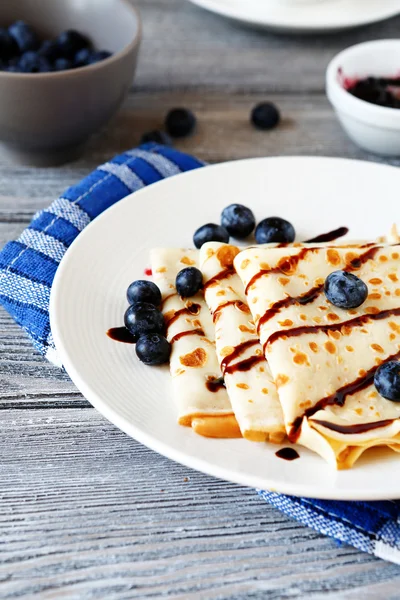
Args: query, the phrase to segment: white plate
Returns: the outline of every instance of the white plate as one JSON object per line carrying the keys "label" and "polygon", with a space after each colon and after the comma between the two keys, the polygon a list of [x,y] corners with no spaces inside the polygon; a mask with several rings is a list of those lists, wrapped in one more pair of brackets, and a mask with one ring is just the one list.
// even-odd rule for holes
{"label": "white plate", "polygon": [[294,0],[189,0],[193,3],[211,11],[247,24],[263,28],[288,32],[299,33],[327,32],[348,29],[373,23],[392,17],[400,13],[399,0],[310,0],[305,3]]}
{"label": "white plate", "polygon": [[334,472],[319,456],[300,448],[301,458],[290,463],[277,458],[275,445],[242,440],[211,440],[197,435],[190,429],[178,425],[170,392],[168,368],[146,367],[136,359],[134,346],[113,341],[105,335],[110,327],[122,325],[126,306],[125,291],[130,282],[143,276],[151,246],[190,246],[192,234],[200,224],[218,220],[221,210],[229,203],[240,202],[250,206],[258,218],[279,214],[293,222],[300,240],[343,225],[350,227],[351,238],[372,238],[387,231],[398,213],[399,169],[371,163],[330,158],[285,157],[245,160],[207,167],[154,184],[126,198],[105,212],[83,231],[67,252],[57,272],[51,295],[51,324],[57,348],[72,380],[88,400],[112,423],[147,446],[178,462],[211,475],[249,486],[311,497],[342,499],[380,499],[400,497],[399,455],[387,450],[368,452],[351,471]]}

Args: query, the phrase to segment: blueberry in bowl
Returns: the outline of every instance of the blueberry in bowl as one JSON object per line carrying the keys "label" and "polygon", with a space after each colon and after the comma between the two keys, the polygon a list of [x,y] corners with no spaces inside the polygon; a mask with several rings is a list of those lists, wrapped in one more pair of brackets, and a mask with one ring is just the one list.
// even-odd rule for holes
{"label": "blueberry in bowl", "polygon": [[[35,3],[27,0],[0,3],[0,59],[3,68],[0,72],[0,140],[9,152],[12,159],[37,166],[56,165],[79,157],[89,137],[107,123],[116,111],[131,87],[135,71],[141,35],[141,26],[138,13],[127,0],[115,0],[111,2],[94,2],[90,0],[65,0],[58,2],[42,0],[38,11]],[[24,22],[27,26],[10,27],[17,22]],[[33,51],[37,56],[20,57]]]}

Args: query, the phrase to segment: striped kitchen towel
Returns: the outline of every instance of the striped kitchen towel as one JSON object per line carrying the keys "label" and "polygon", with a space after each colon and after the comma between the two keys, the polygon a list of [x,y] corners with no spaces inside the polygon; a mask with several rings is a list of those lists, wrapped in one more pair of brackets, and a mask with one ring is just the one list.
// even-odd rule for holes
{"label": "striped kitchen towel", "polygon": [[[54,364],[61,366],[51,334],[48,311],[51,286],[58,265],[69,246],[84,228],[99,214],[125,196],[145,186],[170,176],[203,166],[204,163],[195,158],[172,149],[154,144],[147,144],[116,157],[98,168],[81,182],[71,187],[48,207],[35,215],[31,223],[16,241],[9,242],[0,253],[0,301],[31,339],[36,349]],[[262,498],[289,516],[325,534],[352,545],[363,551],[400,564],[400,501],[368,502],[349,502],[327,501],[291,497],[272,492],[258,491]]]}

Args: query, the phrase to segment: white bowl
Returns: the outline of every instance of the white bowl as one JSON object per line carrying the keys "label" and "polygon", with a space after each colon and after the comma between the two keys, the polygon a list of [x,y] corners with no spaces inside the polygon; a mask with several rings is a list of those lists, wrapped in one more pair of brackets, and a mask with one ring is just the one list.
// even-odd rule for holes
{"label": "white bowl", "polygon": [[393,39],[362,43],[351,47],[343,51],[334,57],[328,66],[326,74],[326,90],[328,98],[333,106],[338,118],[344,129],[352,140],[361,147],[373,153],[389,156],[400,156],[400,109],[389,108],[375,105],[359,99],[349,93],[345,88],[346,80],[361,79],[369,76],[378,77],[395,77],[400,75],[400,40]]}

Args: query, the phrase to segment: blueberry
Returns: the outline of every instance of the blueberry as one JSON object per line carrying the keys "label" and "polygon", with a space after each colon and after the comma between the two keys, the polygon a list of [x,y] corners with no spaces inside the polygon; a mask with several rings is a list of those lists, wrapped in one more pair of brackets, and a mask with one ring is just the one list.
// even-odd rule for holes
{"label": "blueberry", "polygon": [[54,70],[57,71],[62,71],[71,69],[75,66],[74,65],[72,61],[66,58],[60,57],[61,58],[57,58],[54,62]]}
{"label": "blueberry", "polygon": [[74,63],[76,67],[80,67],[85,66],[89,64],[91,55],[92,53],[90,49],[88,48],[83,48],[76,53],[74,59]]}
{"label": "blueberry", "polygon": [[141,335],[136,345],[136,353],[140,361],[141,361],[147,365],[160,365],[168,362],[171,351],[171,345],[164,336],[158,333],[154,333],[150,334],[145,334]]}
{"label": "blueberry", "polygon": [[18,47],[14,39],[10,34],[6,28],[0,28],[0,57],[2,60],[6,60],[18,53]]}
{"label": "blueberry", "polygon": [[180,296],[185,297],[190,297],[195,295],[203,286],[203,281],[202,272],[195,267],[188,267],[183,269],[177,274],[176,279],[175,285],[178,292]]}
{"label": "blueberry", "polygon": [[127,297],[129,304],[133,304],[139,302],[145,302],[158,307],[161,303],[161,293],[157,285],[151,281],[143,280],[137,280],[130,284],[127,290]]}
{"label": "blueberry", "polygon": [[164,132],[160,130],[153,130],[143,134],[140,143],[143,144],[151,142],[168,146],[172,146],[172,141],[170,137]]}
{"label": "blueberry", "polygon": [[9,65],[4,69],[8,72],[20,73],[21,71],[21,69],[16,65]]}
{"label": "blueberry", "polygon": [[19,60],[18,66],[21,72],[28,73],[48,72],[52,70],[51,66],[49,62],[45,57],[39,56],[37,52],[31,51],[23,53]]}
{"label": "blueberry", "polygon": [[126,311],[124,317],[125,326],[133,336],[135,342],[142,335],[148,333],[162,333],[164,330],[164,319],[162,314],[154,305],[143,302],[139,302],[129,307]]}
{"label": "blueberry", "polygon": [[165,126],[167,131],[171,136],[176,138],[188,136],[193,132],[196,124],[196,117],[190,110],[183,108],[176,108],[169,111],[165,120]]}
{"label": "blueberry", "polygon": [[110,52],[106,51],[102,50],[104,51],[99,51],[91,53],[89,60],[89,64],[94,64],[98,62],[102,61],[108,58],[112,55]]}
{"label": "blueberry", "polygon": [[221,218],[221,223],[231,236],[240,239],[246,238],[253,230],[255,226],[255,219],[252,211],[248,208],[240,204],[231,204],[222,211]]}
{"label": "blueberry", "polygon": [[212,241],[227,243],[229,242],[229,234],[227,230],[223,227],[219,225],[210,223],[204,225],[195,231],[193,238],[194,246],[199,249],[204,243]]}
{"label": "blueberry", "polygon": [[374,377],[374,383],[377,390],[381,396],[388,400],[396,402],[400,402],[400,362],[394,361],[390,361],[381,365],[377,370]]}
{"label": "blueberry", "polygon": [[324,289],[327,299],[334,305],[340,308],[346,309],[350,309],[358,307],[365,302],[368,295],[368,287],[363,281],[354,274],[343,271],[334,271],[325,279]]}
{"label": "blueberry", "polygon": [[83,35],[77,31],[73,29],[62,32],[57,39],[57,42],[59,50],[59,55],[65,58],[73,59],[78,51],[84,48],[90,48],[91,45],[87,37]]}
{"label": "blueberry", "polygon": [[294,241],[295,237],[295,231],[291,223],[279,217],[270,217],[261,221],[257,226],[255,232],[255,237],[258,244],[271,243],[290,243]]}
{"label": "blueberry", "polygon": [[20,53],[37,50],[40,44],[39,38],[29,25],[22,21],[17,21],[9,27],[8,31],[10,35],[14,40],[17,46]]}
{"label": "blueberry", "polygon": [[59,46],[55,40],[46,40],[42,42],[42,43],[38,51],[39,56],[45,57],[48,61],[52,62],[56,60],[59,56]]}
{"label": "blueberry", "polygon": [[272,129],[279,123],[280,119],[280,114],[276,106],[269,102],[264,102],[257,105],[252,109],[251,116],[251,121],[256,128],[263,130],[267,130]]}

